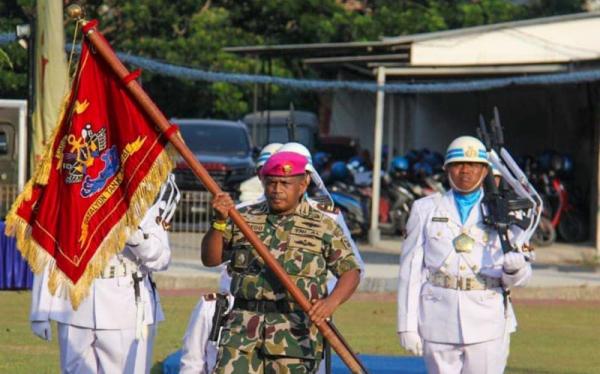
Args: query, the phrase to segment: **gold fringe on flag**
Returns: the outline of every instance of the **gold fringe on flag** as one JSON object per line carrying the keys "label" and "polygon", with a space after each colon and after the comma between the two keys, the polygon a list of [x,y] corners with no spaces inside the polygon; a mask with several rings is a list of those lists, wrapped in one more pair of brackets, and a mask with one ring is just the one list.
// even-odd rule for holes
{"label": "gold fringe on flag", "polygon": [[[166,180],[174,165],[173,158],[174,151],[170,143],[160,154],[154,162],[147,175],[140,183],[132,197],[131,202],[126,213],[111,230],[100,246],[76,285],[61,271],[57,267],[51,266],[48,288],[52,295],[68,295],[75,311],[83,299],[88,295],[91,284],[103,271],[111,257],[122,251],[130,234],[136,231],[145,213],[152,205],[162,185]],[[37,274],[43,272],[45,267],[53,263],[54,259],[31,237],[31,228],[29,224],[16,214],[16,210],[27,194],[31,197],[31,189],[36,178],[32,178],[28,183],[24,191],[13,205],[6,221],[6,235],[16,235],[18,248],[22,255],[27,261],[33,272]],[[45,169],[41,166],[37,171],[43,173]]]}

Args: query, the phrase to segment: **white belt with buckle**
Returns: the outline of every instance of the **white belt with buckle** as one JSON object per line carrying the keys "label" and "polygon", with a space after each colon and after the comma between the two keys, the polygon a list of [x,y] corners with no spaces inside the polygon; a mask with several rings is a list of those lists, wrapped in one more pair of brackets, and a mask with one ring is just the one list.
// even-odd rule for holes
{"label": "white belt with buckle", "polygon": [[137,265],[131,262],[122,262],[117,265],[106,266],[102,273],[100,277],[106,279],[112,278],[116,278],[128,276],[138,271],[139,269]]}
{"label": "white belt with buckle", "polygon": [[439,272],[437,272],[428,276],[428,281],[435,286],[444,288],[468,291],[471,290],[483,290],[501,287],[502,286],[501,279],[487,276],[480,274],[476,277],[457,277]]}

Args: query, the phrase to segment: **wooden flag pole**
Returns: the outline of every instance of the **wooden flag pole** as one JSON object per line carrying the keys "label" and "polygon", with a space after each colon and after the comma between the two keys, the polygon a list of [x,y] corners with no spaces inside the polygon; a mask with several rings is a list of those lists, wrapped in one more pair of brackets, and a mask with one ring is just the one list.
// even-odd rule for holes
{"label": "wooden flag pole", "polygon": [[[229,211],[229,217],[254,247],[259,254],[281,283],[305,312],[309,311],[312,305],[302,292],[291,279],[279,263],[271,254],[267,248],[245,221],[238,211],[233,208]],[[95,21],[90,21],[83,29],[85,36],[93,46],[97,54],[101,56],[118,78],[122,80],[131,74],[116,55],[108,43],[97,29]],[[172,125],[168,121],[163,114],[138,83],[135,79],[126,83],[126,88],[131,95],[161,132],[168,134]],[[167,137],[171,143],[190,167],[209,192],[215,195],[223,191],[200,163],[192,152],[183,141],[179,134]],[[366,372],[356,356],[344,343],[341,338],[333,330],[328,323],[321,323],[318,327],[320,331],[347,366],[354,373]]]}

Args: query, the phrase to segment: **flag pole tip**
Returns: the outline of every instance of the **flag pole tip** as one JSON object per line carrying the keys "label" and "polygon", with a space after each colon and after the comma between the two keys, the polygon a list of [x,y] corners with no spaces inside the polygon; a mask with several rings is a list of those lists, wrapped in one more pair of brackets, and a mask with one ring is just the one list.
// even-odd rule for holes
{"label": "flag pole tip", "polygon": [[75,20],[79,20],[83,17],[84,11],[83,13],[83,8],[78,4],[75,3],[70,5],[66,8],[67,15],[71,18]]}

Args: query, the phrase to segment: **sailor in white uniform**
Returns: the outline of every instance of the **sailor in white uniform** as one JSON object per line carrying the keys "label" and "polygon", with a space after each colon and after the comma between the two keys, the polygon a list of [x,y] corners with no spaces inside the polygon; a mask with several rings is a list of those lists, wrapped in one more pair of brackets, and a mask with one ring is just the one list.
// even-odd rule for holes
{"label": "sailor in white uniform", "polygon": [[148,373],[152,365],[152,352],[157,323],[164,319],[158,294],[150,277],[151,272],[165,270],[170,263],[171,253],[166,229],[179,199],[179,192],[174,181],[174,175],[170,175],[167,181],[162,187],[156,202],[146,213],[137,231],[130,236],[124,250],[112,257],[101,276],[92,282],[88,295],[75,311],[68,299],[60,296],[66,293],[60,287],[53,296],[48,291],[48,277],[53,264],[49,264],[41,275],[34,277],[30,318],[32,331],[41,338],[49,341],[51,337],[50,320],[57,321],[61,373]]}
{"label": "sailor in white uniform", "polygon": [[462,136],[453,141],[448,148],[444,167],[448,174],[452,189],[444,194],[437,194],[417,200],[413,205],[407,227],[407,237],[402,248],[398,293],[398,331],[400,343],[405,349],[417,355],[424,355],[428,373],[494,374],[503,372],[508,358],[509,334],[515,330],[517,324],[505,290],[517,286],[523,286],[531,276],[532,270],[524,252],[503,253],[497,233],[483,223],[480,206],[483,196],[482,183],[488,171],[487,153],[483,144],[477,138]]}

